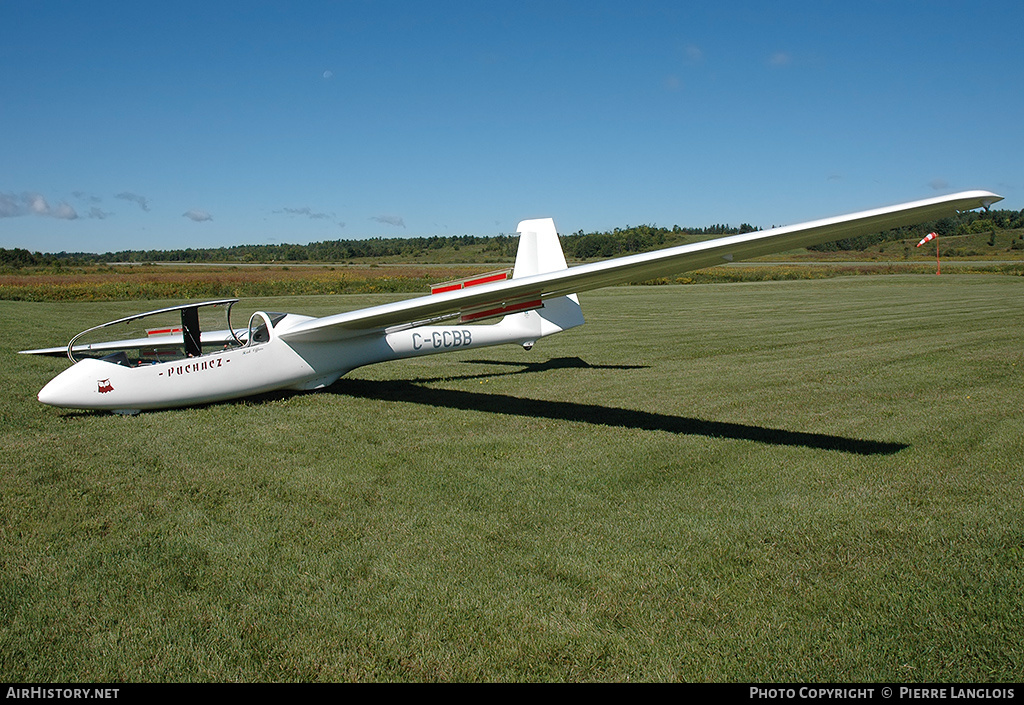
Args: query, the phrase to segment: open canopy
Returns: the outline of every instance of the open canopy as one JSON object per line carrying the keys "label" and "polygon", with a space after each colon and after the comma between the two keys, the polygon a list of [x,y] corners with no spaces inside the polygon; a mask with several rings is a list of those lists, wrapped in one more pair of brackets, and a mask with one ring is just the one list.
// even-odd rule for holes
{"label": "open canopy", "polygon": [[[178,350],[185,356],[199,356],[204,346],[240,345],[245,343],[246,329],[233,330],[230,321],[231,308],[239,299],[222,299],[167,307],[117,319],[87,329],[74,336],[67,346],[21,351],[26,354],[59,356],[66,355],[73,363],[84,357],[104,356],[119,352],[131,350],[163,351]],[[93,343],[77,343],[80,339],[95,331],[119,325],[126,325],[143,319],[180,311],[180,324],[151,330],[143,337]],[[226,306],[227,326],[225,330],[203,333],[200,328],[199,309]]]}

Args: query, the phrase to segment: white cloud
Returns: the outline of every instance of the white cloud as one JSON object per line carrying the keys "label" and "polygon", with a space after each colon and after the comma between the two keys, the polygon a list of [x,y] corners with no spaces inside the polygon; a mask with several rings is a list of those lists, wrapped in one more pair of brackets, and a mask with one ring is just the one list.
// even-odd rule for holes
{"label": "white cloud", "polygon": [[141,195],[130,192],[123,192],[114,196],[116,198],[136,203],[144,211],[148,212],[150,209],[149,202],[147,198]]}
{"label": "white cloud", "polygon": [[24,197],[27,203],[29,211],[37,215],[47,215],[50,211],[49,205],[42,195],[37,193],[35,194],[25,194]]}
{"label": "white cloud", "polygon": [[405,228],[404,220],[401,216],[387,215],[380,216],[372,217],[371,220],[384,224]]}
{"label": "white cloud", "polygon": [[17,197],[12,194],[0,193],[0,218],[17,217],[15,216],[23,215],[22,206]]}
{"label": "white cloud", "polygon": [[78,218],[78,214],[72,206],[62,200],[56,207],[52,207],[42,194],[27,191],[19,196],[8,193],[0,193],[0,218],[18,217],[28,215],[34,215],[44,217],[51,217],[66,220],[73,220]]}
{"label": "white cloud", "polygon": [[98,203],[103,202],[101,198],[83,191],[74,191],[73,194],[77,199],[90,203]]}
{"label": "white cloud", "polygon": [[311,219],[330,219],[332,216],[326,213],[313,211],[310,207],[295,208],[290,208],[286,207],[279,211],[273,211],[276,213],[282,213],[290,215],[300,215],[305,216]]}
{"label": "white cloud", "polygon": [[183,213],[183,216],[195,222],[203,222],[212,220],[212,216],[206,211],[198,209],[193,209]]}
{"label": "white cloud", "polygon": [[74,220],[79,217],[75,209],[65,202],[61,202],[51,213],[52,217],[64,220]]}

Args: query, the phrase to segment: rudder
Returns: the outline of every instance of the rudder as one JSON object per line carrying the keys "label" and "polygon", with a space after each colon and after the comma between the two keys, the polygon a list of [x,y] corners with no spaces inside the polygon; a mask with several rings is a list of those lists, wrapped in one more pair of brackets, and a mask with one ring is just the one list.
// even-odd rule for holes
{"label": "rudder", "polygon": [[[518,230],[520,237],[512,278],[516,279],[566,269],[567,265],[552,218],[525,220],[519,223]],[[502,323],[528,331],[532,340],[522,343],[529,350],[535,339],[560,332],[583,324],[584,320],[577,295],[572,294],[545,300],[543,307],[536,311],[507,316]]]}
{"label": "rudder", "polygon": [[525,220],[519,223],[518,230],[520,237],[513,274],[513,279],[565,269],[567,265],[552,218],[545,219]]}

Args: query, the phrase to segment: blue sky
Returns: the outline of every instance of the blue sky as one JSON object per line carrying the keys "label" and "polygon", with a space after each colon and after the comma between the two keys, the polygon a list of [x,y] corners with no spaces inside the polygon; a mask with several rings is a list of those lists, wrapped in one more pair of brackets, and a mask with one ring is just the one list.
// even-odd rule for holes
{"label": "blue sky", "polygon": [[977,187],[1005,195],[1001,208],[1024,208],[1024,45],[1018,40],[1024,9],[1019,0],[962,2],[643,2],[444,2],[72,2],[0,0],[0,246],[47,252],[196,247],[382,237],[511,233],[520,219],[553,216],[561,232],[591,231],[633,225],[785,224]]}

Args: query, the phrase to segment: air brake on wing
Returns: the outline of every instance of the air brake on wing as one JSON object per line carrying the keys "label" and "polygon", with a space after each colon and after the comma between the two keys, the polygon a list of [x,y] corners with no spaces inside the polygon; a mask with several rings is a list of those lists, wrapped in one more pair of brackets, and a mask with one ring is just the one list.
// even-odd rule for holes
{"label": "air brake on wing", "polygon": [[[531,294],[526,297],[520,297],[514,300],[504,300],[496,301],[463,309],[459,313],[459,323],[468,323],[497,317],[512,313],[517,313],[541,308],[543,304],[539,294]],[[461,290],[475,286],[508,280],[512,278],[513,270],[505,269],[472,276],[464,279],[454,280],[432,285],[430,294],[438,294]]]}
{"label": "air brake on wing", "polygon": [[454,280],[432,285],[431,288],[431,294],[438,294],[484,284],[507,280],[512,276],[512,269],[505,269],[476,275],[460,280]]}
{"label": "air brake on wing", "polygon": [[460,323],[467,323],[505,315],[512,313],[518,313],[537,309],[543,307],[543,301],[537,293],[524,299],[496,302],[463,310],[459,318]]}

